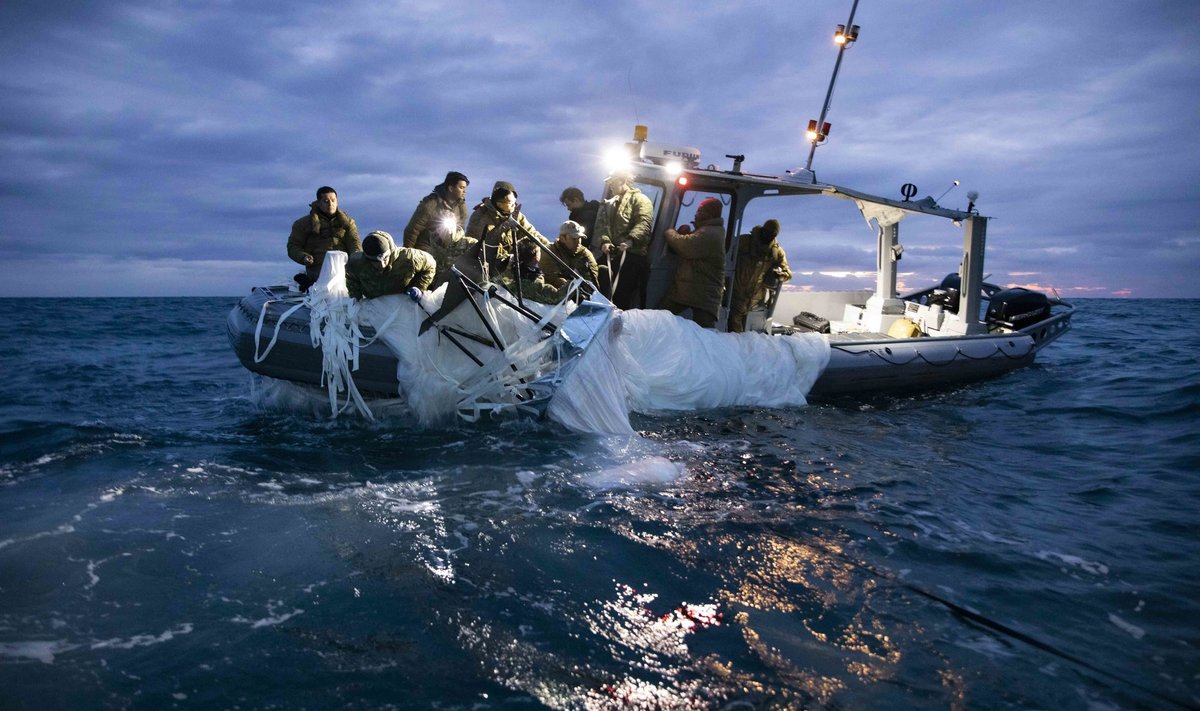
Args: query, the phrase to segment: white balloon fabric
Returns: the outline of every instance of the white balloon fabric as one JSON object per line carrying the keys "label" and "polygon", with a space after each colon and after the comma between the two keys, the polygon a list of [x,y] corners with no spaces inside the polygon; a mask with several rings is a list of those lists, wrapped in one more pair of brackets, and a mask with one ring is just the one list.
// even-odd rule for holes
{"label": "white balloon fabric", "polygon": [[[633,436],[628,412],[687,411],[736,406],[761,407],[804,406],[811,387],[829,362],[830,350],[826,337],[811,333],[776,336],[759,333],[723,333],[707,329],[663,310],[619,310],[598,333],[589,330],[590,346],[559,381],[550,377],[553,394],[546,412],[549,417],[574,432]],[[576,305],[570,301],[554,307],[526,302],[542,320],[538,324],[492,298],[481,301],[503,349],[470,347],[484,365],[479,365],[452,342],[454,329],[444,333],[434,327],[419,335],[421,325],[441,304],[446,287],[424,294],[419,304],[400,294],[355,302],[345,291],[345,253],[328,252],[321,276],[307,294],[314,345],[323,348],[325,381],[335,415],[353,404],[369,419],[374,418],[350,379],[364,341],[359,322],[374,327],[377,337],[397,356],[400,390],[422,426],[434,426],[458,415],[471,419],[486,414],[491,403],[505,401],[507,395],[527,389],[557,361],[554,350],[563,344],[546,338],[542,324],[561,325]],[[480,321],[471,304],[465,302],[438,323],[465,332],[480,332]],[[520,399],[507,398],[511,409],[521,410]],[[337,396],[345,391],[346,404],[338,408]]]}

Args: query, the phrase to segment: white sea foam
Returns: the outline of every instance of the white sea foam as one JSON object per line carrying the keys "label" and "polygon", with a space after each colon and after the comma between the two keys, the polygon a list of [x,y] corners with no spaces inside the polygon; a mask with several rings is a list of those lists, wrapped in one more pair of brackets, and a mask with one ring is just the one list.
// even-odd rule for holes
{"label": "white sea foam", "polygon": [[63,524],[50,531],[45,531],[33,534],[29,536],[0,540],[0,550],[15,543],[21,543],[39,539],[44,537],[60,535],[74,532],[75,528],[68,524]]}
{"label": "white sea foam", "polygon": [[1126,621],[1113,613],[1109,613],[1108,616],[1109,621],[1123,631],[1129,634],[1136,639],[1140,640],[1144,637],[1145,633],[1144,629]]}
{"label": "white sea foam", "polygon": [[231,617],[231,621],[242,624],[247,624],[256,629],[280,624],[295,616],[303,614],[304,610],[297,608],[287,612],[279,612],[280,609],[284,607],[284,601],[269,601],[267,604],[267,616],[255,619],[239,616]]}
{"label": "white sea foam", "polygon": [[1040,559],[1048,562],[1056,560],[1062,563],[1072,567],[1078,568],[1093,575],[1108,575],[1109,569],[1107,565],[1097,562],[1086,560],[1078,556],[1043,550],[1036,553],[1036,557]]}
{"label": "white sea foam", "polygon": [[127,638],[115,638],[93,642],[90,649],[131,649],[137,647],[151,646],[169,641],[178,635],[188,634],[193,631],[193,625],[189,623],[182,623],[174,628],[163,632],[158,635],[137,635]]}
{"label": "white sea foam", "polygon": [[80,645],[70,643],[65,640],[41,640],[35,641],[0,643],[0,657],[32,659],[47,664],[53,664],[56,655],[71,651],[79,647]]}
{"label": "white sea foam", "polygon": [[605,468],[597,472],[584,475],[581,481],[590,488],[604,490],[652,485],[660,485],[672,483],[685,477],[687,473],[686,467],[681,463],[674,462],[661,456],[651,456]]}

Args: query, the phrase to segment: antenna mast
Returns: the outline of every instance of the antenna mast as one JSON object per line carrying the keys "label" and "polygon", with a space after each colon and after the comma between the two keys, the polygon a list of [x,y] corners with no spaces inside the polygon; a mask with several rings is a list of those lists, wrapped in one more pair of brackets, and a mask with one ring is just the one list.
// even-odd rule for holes
{"label": "antenna mast", "polygon": [[852,8],[847,23],[843,25],[838,25],[834,35],[834,42],[840,46],[820,117],[816,120],[810,120],[806,134],[806,138],[812,143],[806,166],[807,170],[811,171],[816,148],[826,140],[831,126],[825,121],[831,105],[832,95],[844,53],[858,38],[859,26],[852,24],[859,0],[853,0]]}

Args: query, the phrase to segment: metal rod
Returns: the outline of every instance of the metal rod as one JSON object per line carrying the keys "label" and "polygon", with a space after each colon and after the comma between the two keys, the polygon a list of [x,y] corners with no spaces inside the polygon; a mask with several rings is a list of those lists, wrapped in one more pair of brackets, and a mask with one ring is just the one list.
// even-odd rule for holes
{"label": "metal rod", "polygon": [[[834,88],[844,53],[852,42],[844,42],[840,47],[831,78],[822,111],[817,121],[817,130],[821,131],[830,108]],[[852,30],[854,17],[859,0],[853,0],[852,8],[845,29],[847,33]],[[813,161],[818,142],[813,140],[806,165],[806,169],[811,171]]]}

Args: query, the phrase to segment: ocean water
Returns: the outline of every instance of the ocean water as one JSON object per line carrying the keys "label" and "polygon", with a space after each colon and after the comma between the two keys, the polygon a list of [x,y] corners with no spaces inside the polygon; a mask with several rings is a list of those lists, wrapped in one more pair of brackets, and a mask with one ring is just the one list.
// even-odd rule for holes
{"label": "ocean water", "polygon": [[1200,301],[1080,300],[1072,331],[1042,354],[1036,365],[989,382],[918,396],[838,401],[785,410],[737,409],[633,418],[637,439],[569,435],[551,423],[512,422],[424,431],[398,415],[374,425],[355,418],[331,422],[298,398],[287,398],[241,369],[226,341],[223,322],[234,298],[0,300],[9,316],[0,352],[0,708],[442,708],[1170,709],[1200,707],[1200,331]]}

